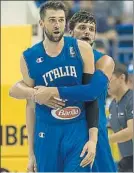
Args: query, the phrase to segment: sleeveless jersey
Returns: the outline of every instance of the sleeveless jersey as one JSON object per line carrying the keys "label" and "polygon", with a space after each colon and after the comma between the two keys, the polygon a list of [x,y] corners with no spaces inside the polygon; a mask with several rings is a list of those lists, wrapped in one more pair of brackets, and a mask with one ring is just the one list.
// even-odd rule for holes
{"label": "sleeveless jersey", "polygon": [[[35,82],[35,86],[39,86],[40,85],[48,87],[70,86],[83,84],[82,83],[83,66],[83,62],[79,52],[79,49],[77,44],[77,40],[71,37],[64,37],[64,45],[62,50],[60,54],[56,57],[51,57],[46,53],[43,45],[43,41],[26,50],[23,54],[28,68],[29,75]],[[36,103],[35,113],[36,117],[37,118],[48,123],[61,123],[70,122],[81,119],[86,117],[85,116],[84,107],[82,102],[74,101],[70,100],[66,102],[66,106],[62,109],[58,109],[56,110],[48,107],[44,105],[40,105]]]}

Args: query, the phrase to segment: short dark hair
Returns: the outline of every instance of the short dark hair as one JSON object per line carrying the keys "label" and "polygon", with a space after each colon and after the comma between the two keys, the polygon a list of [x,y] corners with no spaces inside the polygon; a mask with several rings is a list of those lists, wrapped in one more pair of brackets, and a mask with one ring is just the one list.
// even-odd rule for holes
{"label": "short dark hair", "polygon": [[127,66],[125,66],[125,65],[118,62],[115,62],[115,68],[113,73],[118,77],[123,74],[125,75],[125,81],[127,84],[128,80],[128,77]]}
{"label": "short dark hair", "polygon": [[87,23],[87,22],[94,23],[96,26],[96,20],[94,15],[93,14],[89,12],[84,10],[80,10],[80,11],[75,13],[72,17],[69,22],[69,30],[72,30],[70,31],[74,30],[76,23],[84,22]]}
{"label": "short dark hair", "polygon": [[40,8],[40,18],[43,20],[45,16],[46,11],[47,9],[62,10],[65,12],[65,16],[67,16],[68,12],[68,11],[64,3],[60,1],[48,1],[44,3],[43,3]]}

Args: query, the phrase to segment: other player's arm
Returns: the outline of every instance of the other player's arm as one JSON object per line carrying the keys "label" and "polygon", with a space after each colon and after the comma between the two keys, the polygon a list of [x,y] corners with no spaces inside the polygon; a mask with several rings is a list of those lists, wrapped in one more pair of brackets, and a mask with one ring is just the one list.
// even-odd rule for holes
{"label": "other player's arm", "polygon": [[45,86],[40,86],[39,90],[36,86],[36,88],[32,88],[34,87],[34,80],[29,77],[27,66],[25,60],[23,56],[21,58],[21,72],[23,76],[23,80],[22,80],[11,87],[10,92],[9,90],[9,95],[17,99],[24,99],[31,100],[35,102],[35,101],[40,104],[43,103],[43,104],[52,108],[62,108],[62,106],[65,106],[65,103],[59,100],[58,101],[53,98]]}
{"label": "other player's arm", "polygon": [[[84,167],[89,164],[93,162],[94,160],[95,155],[96,151],[97,138],[98,134],[98,130],[97,128],[98,124],[96,120],[95,121],[96,117],[98,120],[98,114],[97,110],[98,106],[96,101],[92,101],[94,102],[86,102],[85,105],[86,114],[88,114],[87,117],[87,121],[89,129],[89,134],[90,138],[89,139],[83,147],[83,149],[81,153],[80,157],[83,157],[85,154],[86,152],[86,156],[83,159],[80,164],[80,166]],[[87,43],[83,44],[84,43],[80,41],[80,43],[78,40],[78,43],[81,54],[83,61],[83,79],[82,83],[85,84],[89,82],[92,74],[94,73],[94,58],[93,53],[91,48]],[[89,63],[90,62],[92,63]]]}
{"label": "other player's arm", "polygon": [[[93,75],[92,74],[91,82],[85,85],[80,85],[68,87],[58,87],[58,90],[61,98],[64,99],[68,99],[80,101],[90,101],[95,99],[100,96],[102,92],[106,89],[109,81],[113,72],[115,64],[112,58],[106,55],[102,58],[103,60],[100,59],[99,61],[101,61],[96,65],[97,69]],[[90,64],[90,60],[88,56],[88,61],[89,62],[85,61],[87,64],[88,65]],[[87,52],[89,51],[87,50],[86,50]],[[106,59],[106,63],[105,61]]]}
{"label": "other player's arm", "polygon": [[[97,108],[96,104],[97,106],[97,100],[93,101],[95,102],[87,102],[85,103],[90,105],[91,106],[87,106],[86,109],[86,116],[88,124],[88,126],[92,134],[92,128],[93,129],[95,129],[98,125],[98,119],[99,109],[95,109],[96,106]],[[114,69],[114,62],[112,58],[106,55],[105,54],[102,58],[101,56],[101,59],[97,61],[96,66],[96,70],[101,70],[106,74],[109,79],[109,81],[111,77]],[[91,116],[92,113],[95,116]],[[91,137],[93,135],[91,134],[90,134]],[[94,134],[94,131],[93,132]]]}
{"label": "other player's arm", "polygon": [[[94,161],[94,158],[96,154],[96,146],[98,138],[98,126],[99,112],[97,99],[93,101],[87,102],[85,103],[85,107],[87,122],[89,130],[89,141],[84,145],[83,150],[80,156],[81,156],[82,158],[87,151],[87,155],[82,160],[80,165],[84,167],[90,164],[92,165]],[[90,46],[91,45],[83,45],[83,42],[79,41],[78,40],[78,44],[83,61],[84,68],[83,79],[83,84],[88,84],[90,81],[91,77],[94,72],[94,57],[92,49]],[[89,51],[89,52],[87,51],[88,49]]]}

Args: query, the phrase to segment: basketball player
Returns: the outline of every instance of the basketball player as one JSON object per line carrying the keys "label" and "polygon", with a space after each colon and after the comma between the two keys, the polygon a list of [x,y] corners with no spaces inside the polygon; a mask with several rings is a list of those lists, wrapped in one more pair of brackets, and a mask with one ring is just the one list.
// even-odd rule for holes
{"label": "basketball player", "polygon": [[[99,131],[99,138],[97,146],[97,153],[95,162],[92,171],[95,172],[116,172],[116,168],[112,157],[111,151],[108,140],[108,137],[106,125],[105,105],[106,93],[107,95],[107,90],[105,90],[99,99],[100,114]],[[92,14],[89,13],[85,11],[81,11],[77,13],[71,18],[69,27],[72,36],[85,41],[92,45],[95,39],[96,27],[96,23],[95,19]],[[94,54],[96,65],[96,70],[98,69],[103,71],[105,68],[105,73],[109,72],[108,77],[110,78],[113,71],[113,66],[114,62],[113,62],[112,58],[95,50],[94,49]],[[79,86],[75,86],[73,87],[67,88],[61,88],[61,86],[59,90],[60,92],[61,98],[67,99],[71,99],[80,100],[83,98],[80,95],[80,93]],[[90,90],[86,92],[84,93],[87,94]],[[102,155],[104,156],[102,160]],[[84,89],[84,86],[81,87]],[[84,91],[80,92],[83,93],[83,92]]]}
{"label": "basketball player", "polygon": [[[96,171],[103,172],[115,172],[116,168],[111,154],[111,151],[108,140],[108,136],[106,127],[106,123],[105,106],[104,108],[107,90],[105,90],[99,99],[100,114],[99,131],[99,140],[97,146],[97,153],[95,163],[93,167],[93,172],[98,172]],[[80,11],[74,15],[70,21],[69,29],[70,29],[72,36],[82,40],[86,41],[92,45],[95,39],[96,27],[96,23],[94,17],[89,13],[84,11]],[[110,79],[111,75],[112,75],[114,63],[111,57],[108,56],[94,50],[94,53],[96,65],[96,70],[98,69],[104,71]],[[84,98],[81,94],[85,95],[84,94],[83,92],[85,86],[81,86],[81,89],[83,89],[83,90],[79,90],[79,86],[75,86],[71,87],[64,87],[66,88],[60,87],[59,89],[61,98],[68,99],[80,100]],[[85,93],[87,96],[87,101],[89,98],[89,96],[87,92],[91,92],[87,90],[86,89]],[[102,161],[102,153],[104,157]]]}
{"label": "basketball player", "polygon": [[[42,6],[40,12],[41,19],[40,22],[41,27],[45,29],[45,40],[37,44],[24,52],[21,61],[21,70],[24,83],[29,87],[23,91],[23,97],[27,99],[27,113],[29,117],[27,115],[27,120],[28,136],[30,144],[29,154],[30,156],[35,154],[35,159],[33,155],[31,162],[36,159],[38,172],[56,172],[60,171],[71,172],[89,172],[90,168],[88,164],[93,162],[95,154],[97,139],[97,133],[96,122],[95,127],[89,133],[85,116],[85,110],[82,102],[70,100],[67,102],[65,108],[59,110],[52,109],[47,106],[42,105],[42,101],[51,106],[57,107],[55,100],[50,98],[50,96],[44,97],[45,86],[53,87],[51,86],[66,86],[82,84],[82,79],[83,73],[89,74],[90,77],[94,72],[94,59],[92,49],[88,44],[69,37],[63,37],[65,26],[65,7],[63,3],[55,1],[49,1]],[[88,154],[82,162],[83,157],[80,157],[82,149],[86,142],[85,148]],[[36,124],[34,118],[34,110],[31,103],[31,99],[36,102],[35,115],[36,113]],[[95,117],[97,106],[95,103],[94,110],[90,116]],[[65,106],[62,102],[58,101],[58,105]],[[77,54],[77,50],[80,50],[81,56]],[[42,87],[36,87],[36,90],[32,87],[42,85]],[[35,122],[35,135],[34,132],[33,125]],[[34,137],[35,145],[33,146],[33,139]],[[57,94],[52,95],[58,97]],[[87,108],[89,108],[89,104],[87,104]],[[90,135],[90,142],[86,143],[89,140]],[[88,65],[89,59],[90,56],[90,62]]]}
{"label": "basketball player", "polygon": [[[98,100],[99,102],[99,113],[100,111],[99,120],[99,133],[97,146],[96,151],[96,157],[92,170],[94,172],[116,172],[116,168],[112,157],[111,151],[108,140],[108,137],[106,125],[105,105],[106,94],[107,96],[107,90],[105,90]],[[69,23],[69,29],[72,36],[81,40],[83,40],[87,42],[92,46],[95,40],[96,28],[96,22],[94,16],[90,13],[86,11],[79,11],[73,15]],[[107,66],[109,60],[109,58],[111,62],[111,57],[109,57],[109,56],[94,50],[94,54],[96,70],[99,69],[100,69],[104,66]],[[103,160],[102,158],[103,155]]]}
{"label": "basketball player", "polygon": [[[116,172],[116,168],[112,157],[111,151],[108,140],[108,135],[106,125],[105,104],[106,95],[107,93],[107,87],[105,91],[104,89],[103,92],[99,99],[100,114],[99,131],[99,140],[97,146],[97,153],[95,162],[92,171],[95,172]],[[95,19],[92,14],[89,13],[85,11],[81,11],[77,13],[71,18],[69,28],[72,36],[77,38],[81,40],[87,41],[89,44],[93,45],[93,43],[95,39],[96,27],[96,23]],[[60,97],[64,99],[68,99],[80,101],[81,100],[85,101],[89,100],[90,92],[89,86],[87,90],[85,86],[80,86],[76,85],[78,86],[68,87],[59,87],[58,90],[59,88]],[[114,67],[114,62],[112,58],[95,50],[94,49],[94,54],[96,65],[96,71],[99,70],[103,71],[106,74],[109,79],[111,78]],[[88,110],[87,112],[87,116],[89,114]],[[102,160],[102,155],[104,156]],[[99,91],[99,88],[95,88],[98,89]],[[42,89],[39,87],[38,87],[38,88]]]}

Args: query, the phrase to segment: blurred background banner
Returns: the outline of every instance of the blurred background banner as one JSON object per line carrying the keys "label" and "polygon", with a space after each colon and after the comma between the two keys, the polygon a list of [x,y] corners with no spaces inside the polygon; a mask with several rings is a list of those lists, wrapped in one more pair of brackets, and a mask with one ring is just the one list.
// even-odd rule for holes
{"label": "blurred background banner", "polygon": [[9,97],[9,89],[14,83],[22,78],[21,76],[20,69],[20,58],[23,51],[30,46],[31,46],[32,36],[32,29],[31,25],[22,25],[14,26],[16,25],[12,26],[2,26],[1,31],[1,36],[2,34],[1,41],[1,58],[2,56],[1,63],[1,83],[1,119],[1,154],[2,158],[1,163],[1,167],[11,171],[24,171],[27,165],[27,139],[25,121],[25,101],[18,101]]}
{"label": "blurred background banner", "polygon": [[[26,48],[30,47],[36,43],[44,38],[43,33],[39,25],[39,8],[41,4],[45,2],[45,0],[34,0],[32,1],[1,1],[1,61],[1,115],[0,138],[1,149],[2,155],[1,164],[1,168],[11,171],[22,172],[26,171],[27,163],[27,140],[25,122],[25,101],[19,101],[15,99],[9,97],[9,88],[15,83],[22,78],[20,71],[20,57],[22,53]],[[67,23],[74,13],[82,9],[92,12],[96,17],[97,23],[97,27],[96,40],[94,46],[96,49],[109,55],[113,57],[114,59],[127,66],[130,77],[130,83],[132,86],[133,66],[132,62],[133,58],[133,1],[87,1],[73,0],[71,1],[64,1],[67,6],[69,10],[67,21]],[[116,163],[120,159],[120,155],[116,144],[111,144],[112,153]],[[109,114],[108,108],[112,98],[107,97],[106,109],[107,117]],[[65,34],[69,36],[68,28],[67,26]],[[109,134],[113,133],[109,128]]]}

